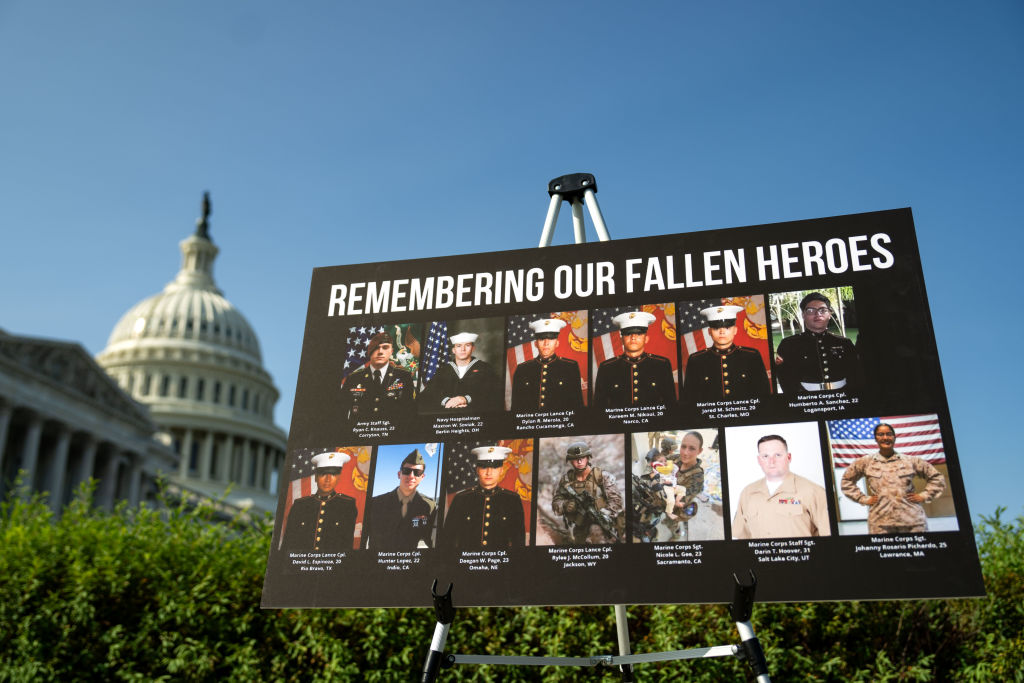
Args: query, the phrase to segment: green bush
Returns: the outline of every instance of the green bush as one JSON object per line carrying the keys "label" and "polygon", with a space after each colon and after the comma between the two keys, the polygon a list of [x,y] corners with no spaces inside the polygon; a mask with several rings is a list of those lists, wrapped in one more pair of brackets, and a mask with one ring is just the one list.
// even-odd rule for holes
{"label": "green bush", "polygon": [[[260,610],[259,601],[271,529],[269,521],[216,523],[210,509],[172,506],[163,509],[118,507],[112,514],[92,508],[87,489],[56,520],[42,498],[12,498],[0,506],[0,681],[58,680],[416,680],[435,624],[432,609],[358,610]],[[753,619],[775,678],[829,681],[1024,680],[1024,517],[1008,523],[998,514],[982,520],[976,532],[989,596],[985,599],[858,603],[822,603],[757,606]],[[452,652],[578,656],[615,652],[614,610],[601,608],[460,609],[448,639]],[[734,643],[735,630],[723,606],[629,607],[632,646],[636,653]],[[748,667],[730,659],[639,665],[636,674],[643,681],[750,679]],[[597,679],[608,671],[570,668],[478,667],[465,665],[442,673],[442,680],[519,681]]]}

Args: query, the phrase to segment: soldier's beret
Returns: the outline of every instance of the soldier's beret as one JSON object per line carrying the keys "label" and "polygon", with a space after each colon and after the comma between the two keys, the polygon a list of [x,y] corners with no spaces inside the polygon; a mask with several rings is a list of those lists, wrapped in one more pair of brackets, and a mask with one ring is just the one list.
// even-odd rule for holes
{"label": "soldier's beret", "polygon": [[386,332],[379,332],[370,339],[367,352],[371,356],[377,348],[382,344],[390,344],[394,346],[393,338]]}

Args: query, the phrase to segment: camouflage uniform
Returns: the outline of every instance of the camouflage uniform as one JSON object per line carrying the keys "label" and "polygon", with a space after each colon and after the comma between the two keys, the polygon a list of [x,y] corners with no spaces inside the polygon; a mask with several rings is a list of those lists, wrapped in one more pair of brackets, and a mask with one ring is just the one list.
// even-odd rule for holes
{"label": "camouflage uniform", "polygon": [[575,469],[570,469],[560,480],[552,501],[552,508],[555,514],[564,516],[573,536],[574,542],[581,544],[607,544],[616,542],[616,539],[610,536],[595,522],[588,523],[588,513],[578,507],[571,513],[564,513],[566,503],[573,500],[564,488],[570,487],[577,497],[584,497],[586,493],[594,502],[594,507],[606,516],[621,538],[623,533],[622,522],[623,502],[622,497],[616,486],[615,476],[594,466],[583,481],[577,481]]}
{"label": "camouflage uniform", "polygon": [[[908,501],[905,496],[914,491],[913,478],[919,476],[927,481],[926,485],[921,494],[925,502],[930,502],[942,494],[946,485],[944,477],[929,463],[921,458],[894,453],[891,458],[883,458],[879,452],[856,460],[848,467],[842,478],[841,487],[843,494],[855,502],[863,504],[864,500],[872,495],[878,496],[878,501],[870,507],[868,514],[868,531],[872,534],[927,532],[927,519],[922,504]],[[862,477],[866,478],[869,494],[864,494],[856,484]]]}
{"label": "camouflage uniform", "polygon": [[[685,487],[685,496],[679,496],[676,500],[676,505],[683,508],[695,500],[696,497],[703,491],[704,479],[704,473],[701,460],[697,459],[696,463],[692,467],[680,471],[677,475],[677,487]],[[688,519],[694,515],[682,515]]]}

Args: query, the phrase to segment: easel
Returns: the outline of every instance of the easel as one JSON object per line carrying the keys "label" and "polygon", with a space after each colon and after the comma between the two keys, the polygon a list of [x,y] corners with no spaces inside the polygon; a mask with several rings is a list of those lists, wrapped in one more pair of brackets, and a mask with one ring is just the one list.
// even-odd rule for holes
{"label": "easel", "polygon": [[[441,668],[448,668],[457,664],[491,664],[525,666],[556,666],[605,667],[618,666],[622,681],[628,683],[636,680],[633,674],[633,664],[689,659],[734,656],[747,662],[752,668],[759,683],[769,683],[770,679],[763,650],[750,623],[757,581],[751,570],[749,584],[743,582],[734,574],[734,595],[730,611],[740,637],[740,644],[631,655],[625,605],[614,605],[619,654],[574,657],[462,655],[446,654],[444,650],[449,630],[455,614],[452,598],[453,583],[444,594],[438,594],[436,578],[431,588],[437,623],[421,677],[421,683],[434,683]],[[583,204],[587,207],[600,241],[609,241],[610,237],[596,200],[597,185],[593,174],[578,173],[558,177],[548,183],[548,193],[551,198],[540,241],[539,247],[550,246],[562,201],[569,201],[572,212],[576,244],[586,243]]]}

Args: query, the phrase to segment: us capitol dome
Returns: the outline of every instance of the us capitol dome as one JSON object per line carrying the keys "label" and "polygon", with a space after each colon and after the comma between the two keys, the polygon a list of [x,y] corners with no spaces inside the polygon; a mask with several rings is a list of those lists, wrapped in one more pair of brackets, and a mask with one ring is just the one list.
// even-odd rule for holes
{"label": "us capitol dome", "polygon": [[273,409],[280,395],[263,366],[258,337],[245,317],[227,300],[213,279],[213,265],[219,251],[209,235],[210,201],[206,193],[196,231],[181,242],[182,268],[161,292],[142,300],[121,317],[97,361],[130,396],[147,406],[159,430],[158,436],[181,456],[177,471],[170,482],[188,494],[217,499],[228,489],[224,502],[236,508],[274,511],[276,486],[284,461],[286,434],[273,423]]}

